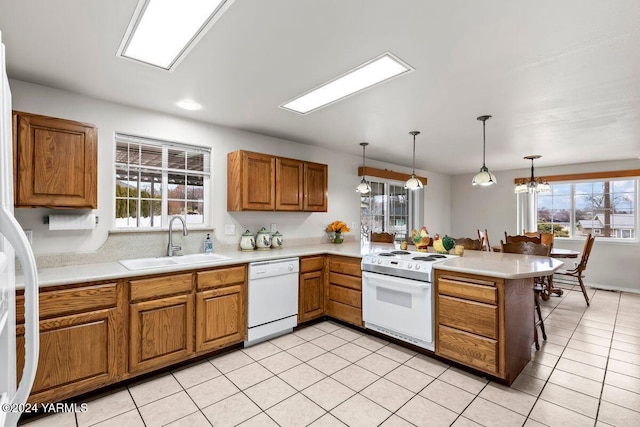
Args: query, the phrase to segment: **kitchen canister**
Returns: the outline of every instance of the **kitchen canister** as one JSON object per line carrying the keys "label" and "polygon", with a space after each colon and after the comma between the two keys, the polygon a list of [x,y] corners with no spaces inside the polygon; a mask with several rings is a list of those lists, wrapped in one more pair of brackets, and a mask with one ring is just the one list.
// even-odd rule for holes
{"label": "kitchen canister", "polygon": [[256,246],[258,250],[269,250],[271,247],[271,236],[269,232],[270,231],[267,231],[265,227],[262,227],[258,232],[256,238]]}
{"label": "kitchen canister", "polygon": [[256,245],[255,239],[253,234],[248,230],[247,230],[242,234],[240,242],[240,247],[242,251],[252,251],[255,249]]}
{"label": "kitchen canister", "polygon": [[282,234],[277,231],[270,237],[272,238],[271,245],[272,248],[282,248],[283,246],[283,238]]}

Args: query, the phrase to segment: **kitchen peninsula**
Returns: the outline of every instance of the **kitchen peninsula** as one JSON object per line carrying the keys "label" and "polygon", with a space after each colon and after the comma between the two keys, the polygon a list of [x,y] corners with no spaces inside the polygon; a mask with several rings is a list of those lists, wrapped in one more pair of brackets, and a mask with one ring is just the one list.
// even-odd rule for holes
{"label": "kitchen peninsula", "polygon": [[[235,251],[217,252],[229,258],[208,263],[185,264],[131,271],[115,261],[102,263],[46,268],[39,270],[40,286],[41,340],[50,351],[41,353],[40,365],[31,399],[35,401],[58,401],[166,367],[241,343],[246,334],[246,266],[249,262],[290,257],[312,258],[323,261],[314,275],[320,297],[319,316],[334,317],[356,326],[361,326],[360,301],[350,300],[351,314],[358,313],[359,318],[340,318],[337,311],[331,311],[329,288],[343,283],[346,265],[357,267],[363,254],[392,250],[394,245],[378,244],[362,247],[357,242],[339,245],[318,243],[269,251],[243,252]],[[435,271],[436,354],[501,379],[511,383],[530,358],[533,329],[532,277],[549,274],[562,265],[559,261],[536,257],[467,251],[464,256],[439,263]],[[146,339],[146,335],[160,319],[158,313],[172,317],[171,328],[162,330],[175,346],[170,348],[161,348]],[[359,272],[349,267],[350,295],[358,295]],[[211,325],[218,335],[198,338],[206,329],[203,325]],[[22,310],[18,309],[19,335],[23,332]],[[225,325],[217,324],[223,318]],[[69,348],[82,349],[71,352]]]}

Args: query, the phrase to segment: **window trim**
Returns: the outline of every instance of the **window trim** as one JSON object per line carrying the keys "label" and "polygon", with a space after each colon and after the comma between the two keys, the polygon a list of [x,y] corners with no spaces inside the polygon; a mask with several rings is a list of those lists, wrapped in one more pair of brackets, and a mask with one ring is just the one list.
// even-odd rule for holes
{"label": "window trim", "polygon": [[[119,132],[114,132],[113,170],[114,174],[112,190],[114,191],[113,195],[112,224],[110,232],[145,232],[164,231],[168,230],[170,217],[175,215],[168,215],[168,176],[172,173],[184,173],[188,171],[190,175],[203,176],[203,196],[202,200],[203,208],[203,223],[187,223],[190,230],[210,229],[210,222],[212,205],[211,184],[212,174],[213,152],[211,147],[147,137],[133,135]],[[153,170],[160,172],[162,176],[161,193],[161,227],[117,227],[115,223],[116,219],[117,199],[116,193],[117,179],[115,171],[118,167],[116,156],[118,143],[125,142],[129,144],[141,144],[159,148],[162,152],[162,167],[146,166],[139,169]],[[172,149],[204,154],[203,171],[170,168],[168,162],[168,152]],[[186,196],[185,188],[185,200],[189,200]]]}

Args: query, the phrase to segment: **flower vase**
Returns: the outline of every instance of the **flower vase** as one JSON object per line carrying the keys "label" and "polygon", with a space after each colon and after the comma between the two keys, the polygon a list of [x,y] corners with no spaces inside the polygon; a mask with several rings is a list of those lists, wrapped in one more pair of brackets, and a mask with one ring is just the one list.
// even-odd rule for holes
{"label": "flower vase", "polygon": [[337,231],[334,236],[333,239],[333,243],[335,244],[339,244],[343,243],[343,238],[342,233]]}

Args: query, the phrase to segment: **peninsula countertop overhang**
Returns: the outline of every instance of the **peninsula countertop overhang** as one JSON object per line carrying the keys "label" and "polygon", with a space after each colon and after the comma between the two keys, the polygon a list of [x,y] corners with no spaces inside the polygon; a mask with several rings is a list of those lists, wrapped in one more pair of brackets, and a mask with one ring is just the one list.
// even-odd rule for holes
{"label": "peninsula countertop overhang", "polygon": [[518,279],[551,275],[563,266],[563,262],[559,260],[548,257],[493,252],[477,251],[465,251],[463,256],[450,259],[443,262],[435,263],[433,267],[435,269],[501,278],[506,279]]}

